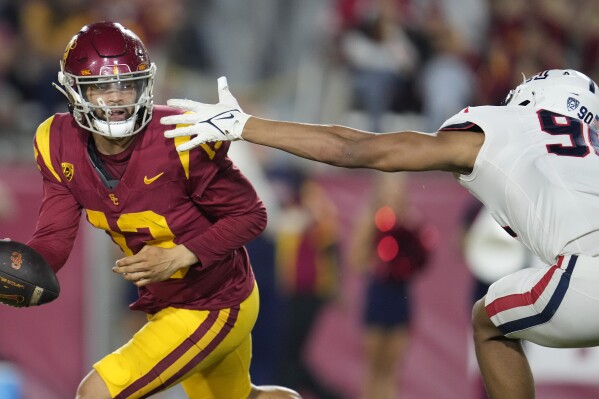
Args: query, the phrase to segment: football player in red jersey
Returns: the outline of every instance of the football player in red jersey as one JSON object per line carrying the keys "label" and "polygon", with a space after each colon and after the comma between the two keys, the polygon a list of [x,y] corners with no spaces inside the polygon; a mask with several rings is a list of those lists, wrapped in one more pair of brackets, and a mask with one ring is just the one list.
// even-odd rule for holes
{"label": "football player in red jersey", "polygon": [[68,44],[61,63],[57,88],[68,97],[70,113],[54,114],[39,126],[34,141],[35,157],[43,178],[43,197],[36,229],[28,244],[40,253],[57,272],[67,260],[75,239],[82,212],[93,226],[105,230],[126,256],[117,261],[113,271],[138,287],[139,297],[130,307],[147,313],[148,321],[128,343],[97,362],[78,388],[77,399],[145,398],[180,383],[190,398],[281,398],[300,398],[296,392],[277,386],[258,387],[251,384],[249,373],[251,354],[251,331],[258,315],[259,301],[257,287],[244,244],[258,236],[266,226],[266,211],[252,186],[227,156],[228,142],[207,144],[185,153],[177,153],[176,146],[186,143],[190,138],[165,139],[160,117],[182,113],[173,108],[153,104],[152,88],[156,67],[150,61],[146,48],[135,34],[118,23],[100,22],[83,27]]}

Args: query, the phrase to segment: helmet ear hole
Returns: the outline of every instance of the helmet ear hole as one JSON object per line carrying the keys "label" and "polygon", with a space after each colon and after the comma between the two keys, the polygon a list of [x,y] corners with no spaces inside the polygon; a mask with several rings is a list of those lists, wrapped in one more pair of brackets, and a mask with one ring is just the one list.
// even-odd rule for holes
{"label": "helmet ear hole", "polygon": [[530,100],[525,100],[523,101],[517,105],[521,106],[525,106],[529,104],[530,102]]}

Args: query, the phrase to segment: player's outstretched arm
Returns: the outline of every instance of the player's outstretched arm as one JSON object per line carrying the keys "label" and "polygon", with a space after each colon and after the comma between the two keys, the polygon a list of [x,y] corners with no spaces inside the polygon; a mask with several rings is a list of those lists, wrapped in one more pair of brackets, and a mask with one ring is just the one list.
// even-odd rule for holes
{"label": "player's outstretched arm", "polygon": [[304,158],[341,167],[354,168],[367,168],[385,171],[415,171],[440,170],[458,173],[469,173],[472,169],[477,153],[484,139],[482,134],[470,132],[439,132],[435,134],[426,134],[408,131],[392,133],[376,134],[336,125],[317,125],[277,121],[258,118],[244,113],[228,89],[226,78],[219,78],[219,104],[205,104],[189,100],[168,100],[169,105],[191,111],[183,115],[168,116],[161,119],[162,124],[179,126],[165,132],[165,137],[195,136],[186,143],[176,148],[180,151],[188,150],[205,142],[242,139],[254,143],[279,149]]}
{"label": "player's outstretched arm", "polygon": [[418,171],[439,170],[467,174],[471,171],[479,149],[484,139],[484,135],[473,132],[440,132],[431,134],[409,131],[376,134],[336,125],[319,125],[274,121],[251,117],[243,129],[243,138],[251,142],[279,149],[304,158],[345,168],[367,168],[390,172],[403,171]]}

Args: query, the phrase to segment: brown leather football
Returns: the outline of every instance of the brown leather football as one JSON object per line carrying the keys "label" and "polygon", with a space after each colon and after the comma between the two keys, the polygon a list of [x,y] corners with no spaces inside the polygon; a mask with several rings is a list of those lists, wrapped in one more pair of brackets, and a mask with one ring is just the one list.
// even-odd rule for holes
{"label": "brown leather football", "polygon": [[21,307],[38,306],[52,301],[58,297],[60,292],[60,286],[56,275],[52,269],[39,253],[25,244],[15,241],[2,241],[0,243],[0,303],[15,307]]}

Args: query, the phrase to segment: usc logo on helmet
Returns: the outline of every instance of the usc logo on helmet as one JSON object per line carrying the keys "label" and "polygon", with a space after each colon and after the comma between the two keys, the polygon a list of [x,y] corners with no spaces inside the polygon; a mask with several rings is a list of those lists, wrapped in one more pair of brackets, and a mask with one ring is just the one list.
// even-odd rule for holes
{"label": "usc logo on helmet", "polygon": [[74,37],[69,44],[67,46],[63,55],[63,64],[66,63],[66,62],[69,52],[77,46],[77,41]]}
{"label": "usc logo on helmet", "polygon": [[74,165],[70,163],[64,162],[60,164],[62,169],[63,174],[67,180],[67,181],[71,181],[74,175]]}

